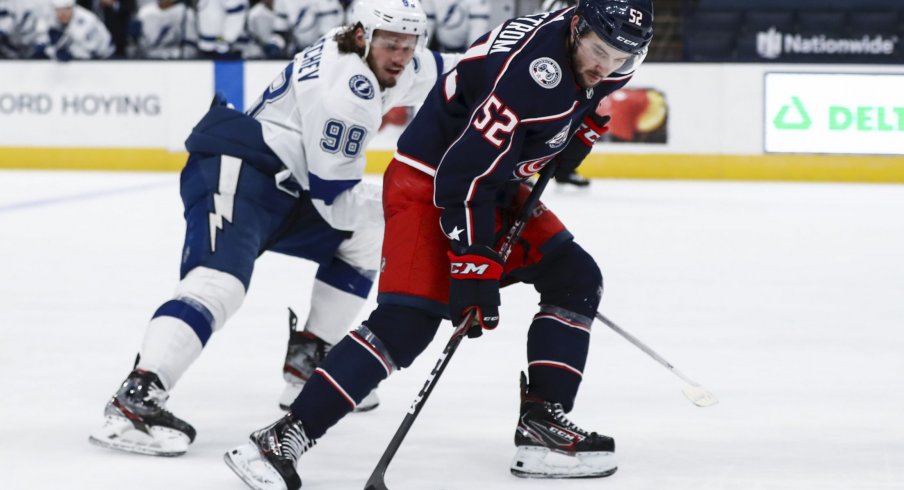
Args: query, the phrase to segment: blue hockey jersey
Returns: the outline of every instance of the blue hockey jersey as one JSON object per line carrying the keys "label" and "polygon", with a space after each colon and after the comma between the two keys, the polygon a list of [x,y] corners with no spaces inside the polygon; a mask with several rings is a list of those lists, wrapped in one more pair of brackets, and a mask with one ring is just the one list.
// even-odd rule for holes
{"label": "blue hockey jersey", "polygon": [[457,67],[439,80],[415,118],[399,140],[395,159],[434,176],[434,204],[443,209],[441,226],[445,235],[466,245],[478,244],[492,246],[495,235],[495,212],[497,192],[510,182],[524,180],[540,170],[569,144],[583,144],[574,136],[587,115],[596,108],[600,100],[626,84],[634,72],[614,73],[592,89],[583,89],[578,84],[572,70],[572,57],[568,42],[574,8],[511,19],[477,40],[468,50]]}

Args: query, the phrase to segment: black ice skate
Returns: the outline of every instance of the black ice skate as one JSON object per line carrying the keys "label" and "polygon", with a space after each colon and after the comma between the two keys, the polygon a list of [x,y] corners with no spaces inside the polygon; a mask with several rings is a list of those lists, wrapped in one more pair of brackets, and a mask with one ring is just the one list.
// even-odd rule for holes
{"label": "black ice skate", "polygon": [[137,369],[131,372],[105,408],[105,424],[88,438],[90,442],[102,447],[140,454],[160,456],[178,456],[184,454],[196,435],[195,429],[189,424],[175,416],[163,408],[169,396],[155,373]]}
{"label": "black ice skate", "polygon": [[[286,358],[283,370],[283,375],[286,385],[279,399],[279,405],[282,410],[287,410],[301,391],[304,385],[320,365],[332,346],[332,345],[310,332],[297,330],[298,317],[290,307],[289,312],[289,328],[290,332]],[[380,404],[375,391],[371,391],[357,406],[355,412],[362,412],[372,410]]]}
{"label": "black ice skate", "polygon": [[298,460],[302,454],[315,445],[316,441],[308,438],[301,423],[295,419],[290,412],[273,424],[251,434],[248,442],[225,453],[224,458],[227,465],[251,488],[257,490],[298,490],[302,485],[296,470]]}
{"label": "black ice skate", "polygon": [[589,187],[591,181],[574,171],[560,171],[555,174],[555,179],[558,184],[571,185],[580,188]]}
{"label": "black ice skate", "polygon": [[609,476],[617,470],[614,440],[609,437],[581,429],[567,419],[561,404],[548,402],[529,396],[526,377],[522,372],[521,377],[522,393],[520,415],[514,438],[517,451],[510,470],[515,476],[527,478],[592,478]]}

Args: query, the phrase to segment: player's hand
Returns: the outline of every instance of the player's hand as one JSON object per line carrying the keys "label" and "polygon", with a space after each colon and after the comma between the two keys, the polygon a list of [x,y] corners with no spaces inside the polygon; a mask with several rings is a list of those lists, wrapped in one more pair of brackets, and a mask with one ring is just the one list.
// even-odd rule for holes
{"label": "player's hand", "polygon": [[608,131],[607,125],[610,119],[609,115],[600,115],[594,112],[587,116],[565,149],[555,157],[555,162],[557,166],[557,173],[561,172],[567,175],[573,173],[591,151],[596,141]]}
{"label": "player's hand", "polygon": [[55,53],[55,60],[62,62],[67,62],[72,61],[73,57],[71,53],[68,49],[57,49]]}
{"label": "player's hand", "polygon": [[499,287],[503,269],[502,259],[492,250],[484,246],[461,247],[453,242],[453,250],[448,253],[451,273],[449,300],[450,317],[454,325],[458,325],[469,313],[474,312],[476,323],[481,327],[469,330],[469,336],[479,336],[481,329],[493,329],[498,325],[499,319],[498,307],[500,303]]}
{"label": "player's hand", "polygon": [[273,43],[269,43],[264,46],[263,50],[267,59],[279,59],[284,56],[282,48],[277,45]]}

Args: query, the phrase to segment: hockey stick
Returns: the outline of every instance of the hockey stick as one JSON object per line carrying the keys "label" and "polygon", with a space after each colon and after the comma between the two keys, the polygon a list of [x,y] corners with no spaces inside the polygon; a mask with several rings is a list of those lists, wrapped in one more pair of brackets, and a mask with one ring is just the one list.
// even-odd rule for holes
{"label": "hockey stick", "polygon": [[[385,481],[385,474],[390,463],[420,412],[459,345],[470,329],[474,320],[473,312],[468,314],[462,322],[458,324],[450,339],[411,405],[403,420],[373,471],[365,485],[365,490],[388,490]],[[499,254],[504,264],[522,233],[540,196],[553,174],[555,165],[551,163],[542,170],[530,194],[522,206],[516,219],[507,233],[500,249]]]}
{"label": "hockey stick", "polygon": [[700,407],[707,407],[718,403],[717,397],[699,384],[692,380],[682,373],[666,360],[638,339],[620,327],[597,311],[596,318],[661,364],[668,369],[674,374],[688,384],[682,390],[684,394],[691,402]]}

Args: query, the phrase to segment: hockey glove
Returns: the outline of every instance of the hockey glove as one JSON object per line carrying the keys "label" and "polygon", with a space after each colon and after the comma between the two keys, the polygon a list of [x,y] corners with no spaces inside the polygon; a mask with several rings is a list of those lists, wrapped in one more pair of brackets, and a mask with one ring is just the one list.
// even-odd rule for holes
{"label": "hockey glove", "polygon": [[62,62],[67,62],[72,61],[73,57],[71,53],[68,49],[62,48],[56,50],[55,55],[55,60]]}
{"label": "hockey glove", "polygon": [[283,50],[279,46],[274,43],[269,43],[264,46],[263,50],[267,59],[279,59],[283,57]]}
{"label": "hockey glove", "polygon": [[467,315],[473,311],[475,322],[480,328],[469,328],[468,335],[472,337],[480,336],[481,329],[493,329],[498,325],[499,319],[498,307],[500,303],[499,287],[503,269],[502,259],[493,251],[485,246],[458,247],[453,243],[453,251],[448,252],[451,268],[451,276],[449,298],[449,307],[450,317],[454,325],[460,324]]}
{"label": "hockey glove", "polygon": [[592,111],[585,119],[566,147],[555,158],[555,162],[557,166],[556,174],[571,175],[583,161],[588,156],[597,140],[605,134],[609,129],[607,125],[611,117],[607,115],[602,116]]}

